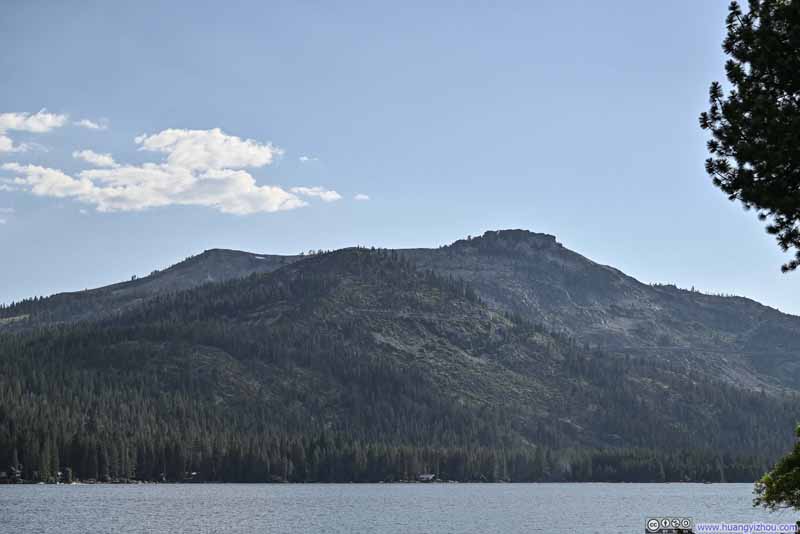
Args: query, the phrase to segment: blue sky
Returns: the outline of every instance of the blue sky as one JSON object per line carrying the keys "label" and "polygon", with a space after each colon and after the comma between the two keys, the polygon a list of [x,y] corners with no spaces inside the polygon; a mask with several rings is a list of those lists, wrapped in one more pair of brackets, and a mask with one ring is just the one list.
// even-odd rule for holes
{"label": "blue sky", "polygon": [[708,82],[723,77],[721,42],[727,1],[675,2],[382,2],[68,2],[6,1],[0,7],[0,141],[0,228],[0,301],[96,286],[143,275],[214,246],[280,254],[361,244],[391,247],[436,246],[490,229],[522,228],[555,234],[564,245],[602,263],[611,264],[646,282],[671,282],[708,291],[742,294],[799,315],[800,274],[781,275],[782,254],[757,220],[712,187],[703,170],[705,134],[697,126],[697,116],[705,107]]}

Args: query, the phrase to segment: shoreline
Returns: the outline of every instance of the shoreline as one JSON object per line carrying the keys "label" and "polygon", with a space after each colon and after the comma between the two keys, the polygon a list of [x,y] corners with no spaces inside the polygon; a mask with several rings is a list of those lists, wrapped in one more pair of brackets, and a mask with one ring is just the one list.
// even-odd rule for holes
{"label": "shoreline", "polygon": [[639,481],[507,481],[467,481],[441,480],[425,482],[409,480],[393,481],[361,481],[335,482],[313,481],[303,482],[281,481],[166,481],[160,482],[156,481],[127,480],[103,482],[98,481],[42,482],[28,481],[9,483],[0,483],[0,487],[7,486],[31,486],[35,485],[54,486],[93,486],[100,485],[104,486],[147,485],[207,485],[211,484],[222,485],[432,485],[455,484],[492,485],[505,484],[516,485],[531,484],[554,485],[562,484],[581,485],[607,484],[612,485],[634,484],[647,485],[673,485],[682,484],[689,485],[752,484],[756,482],[740,481],[711,482],[703,481],[649,481],[645,482]]}

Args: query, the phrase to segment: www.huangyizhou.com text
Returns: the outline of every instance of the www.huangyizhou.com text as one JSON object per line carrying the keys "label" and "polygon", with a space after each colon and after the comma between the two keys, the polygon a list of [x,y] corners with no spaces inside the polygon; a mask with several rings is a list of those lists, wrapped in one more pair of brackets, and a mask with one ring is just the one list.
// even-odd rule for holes
{"label": "www.huangyizhou.com text", "polygon": [[780,533],[785,534],[789,533],[794,534],[800,532],[797,523],[764,523],[760,522],[744,523],[727,523],[723,522],[717,523],[705,523],[699,522],[694,524],[693,533],[744,533],[748,534],[755,533]]}

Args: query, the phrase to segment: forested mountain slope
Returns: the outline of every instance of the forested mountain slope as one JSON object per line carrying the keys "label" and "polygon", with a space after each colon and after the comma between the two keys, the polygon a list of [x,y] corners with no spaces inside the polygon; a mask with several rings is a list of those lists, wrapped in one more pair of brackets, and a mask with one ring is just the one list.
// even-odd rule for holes
{"label": "forested mountain slope", "polygon": [[[686,366],[710,378],[719,378],[736,385],[770,393],[786,389],[797,390],[800,383],[800,317],[787,315],[746,298],[715,296],[664,285],[653,286],[642,283],[613,268],[598,264],[560,245],[553,236],[520,230],[495,231],[436,249],[414,249],[398,251],[420,269],[430,269],[443,276],[466,280],[491,309],[515,313],[551,331],[566,333],[580,342],[614,353],[654,359]],[[214,249],[144,278],[92,290],[59,294],[47,298],[24,301],[9,307],[0,307],[0,331],[106,317],[142,305],[153,297],[209,283],[241,278],[257,272],[269,272],[295,261],[301,256],[278,256]]]}
{"label": "forested mountain slope", "polygon": [[783,388],[797,389],[800,384],[800,317],[790,316],[746,298],[708,295],[667,285],[651,286],[640,282],[611,267],[600,265],[562,246],[553,236],[520,230],[487,232],[481,237],[459,241],[439,249],[417,249],[401,251],[419,267],[466,280],[491,307],[517,313],[551,330],[565,333],[584,343],[609,351],[684,365],[711,377],[718,377],[737,385],[770,391]]}
{"label": "forested mountain slope", "polygon": [[98,320],[0,333],[0,464],[22,464],[26,478],[47,479],[59,467],[70,466],[80,478],[113,478],[233,480],[394,480],[429,471],[457,480],[617,480],[750,479],[788,446],[800,406],[795,396],[769,395],[740,388],[695,373],[686,363],[618,355],[587,348],[566,336],[551,334],[520,314],[500,312],[485,303],[468,282],[419,269],[406,253],[348,249],[287,263],[275,271],[155,296]]}
{"label": "forested mountain slope", "polygon": [[[796,391],[800,382],[800,317],[785,314],[746,298],[708,295],[671,286],[644,284],[611,267],[600,265],[560,245],[553,236],[520,230],[488,231],[483,236],[459,241],[437,249],[412,249],[398,251],[421,270],[430,269],[443,276],[466,280],[491,309],[518,314],[550,331],[561,332],[581,342],[607,351],[682,365],[711,378],[719,378],[733,384],[770,393],[787,389]],[[301,256],[278,256],[214,249],[144,278],[92,290],[59,294],[47,298],[24,301],[9,307],[0,307],[0,331],[106,317],[140,306],[154,297],[208,283],[241,278],[257,272],[269,272],[295,261]]]}
{"label": "forested mountain slope", "polygon": [[146,277],[135,278],[129,281],[89,290],[61,293],[47,297],[27,299],[9,307],[0,307],[0,329],[7,329],[46,325],[107,317],[143,304],[153,297],[210,283],[242,278],[256,272],[269,272],[294,261],[299,256],[286,256],[259,254],[213,248],[160,271],[156,270]]}

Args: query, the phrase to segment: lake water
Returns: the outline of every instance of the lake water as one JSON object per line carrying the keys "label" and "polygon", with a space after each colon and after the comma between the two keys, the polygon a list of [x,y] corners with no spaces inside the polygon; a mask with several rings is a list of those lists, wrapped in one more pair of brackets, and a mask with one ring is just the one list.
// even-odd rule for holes
{"label": "lake water", "polygon": [[751,507],[752,484],[368,484],[248,485],[240,484],[174,485],[144,485],[0,486],[0,533],[59,533],[64,534],[107,533],[204,533],[213,534],[314,532],[319,533],[517,533],[546,532],[619,534],[644,532],[645,518],[652,516],[691,516],[696,521],[754,522],[794,522],[800,515],[789,512],[770,513]]}

